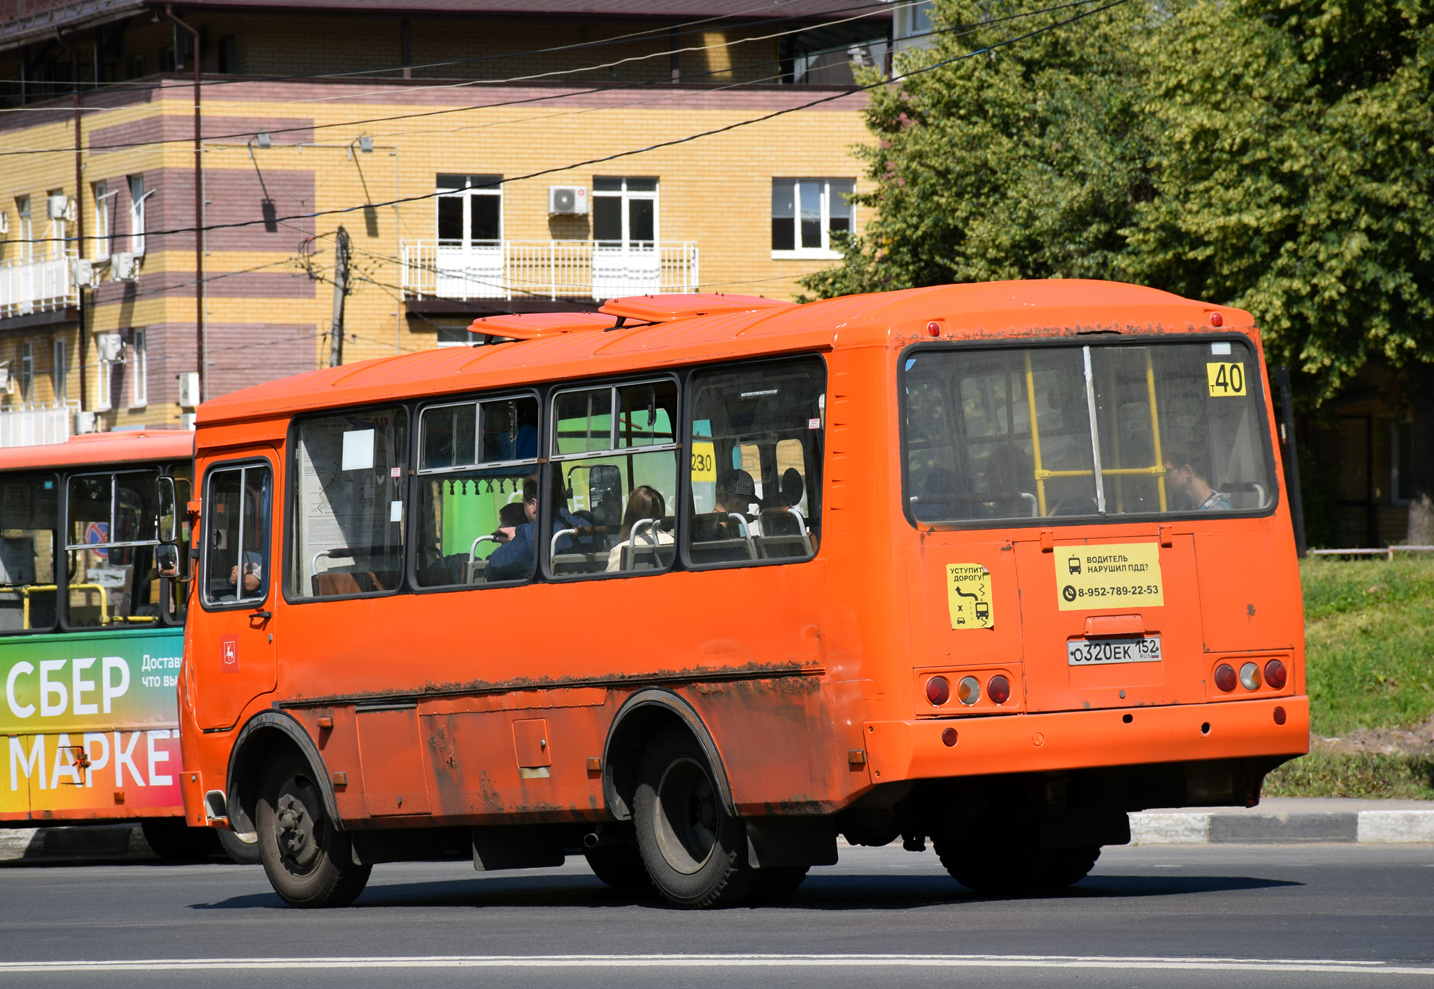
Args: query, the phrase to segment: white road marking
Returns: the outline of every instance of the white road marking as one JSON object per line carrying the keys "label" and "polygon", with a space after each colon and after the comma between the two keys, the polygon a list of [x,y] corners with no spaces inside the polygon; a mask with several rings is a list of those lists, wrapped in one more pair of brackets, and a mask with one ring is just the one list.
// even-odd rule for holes
{"label": "white road marking", "polygon": [[219,958],[0,962],[0,974],[27,974],[143,971],[150,972],[177,972],[287,969],[291,970],[440,969],[474,968],[485,969],[607,969],[700,968],[717,969],[769,967],[888,968],[1090,969],[1353,974],[1434,976],[1434,966],[1392,965],[1384,962],[1305,959],[1008,955],[891,954],[646,954],[630,955],[593,954],[587,955],[541,955]]}

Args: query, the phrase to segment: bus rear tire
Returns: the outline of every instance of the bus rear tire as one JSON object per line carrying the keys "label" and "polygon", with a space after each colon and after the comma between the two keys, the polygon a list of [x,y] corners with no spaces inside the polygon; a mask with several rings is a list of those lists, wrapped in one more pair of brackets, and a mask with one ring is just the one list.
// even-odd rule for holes
{"label": "bus rear tire", "polygon": [[791,867],[772,867],[756,870],[754,887],[749,901],[755,904],[770,905],[784,902],[792,897],[807,878],[809,866],[795,866]]}
{"label": "bus rear tire", "polygon": [[191,863],[203,861],[219,850],[219,842],[213,829],[206,827],[189,827],[184,818],[148,818],[141,821],[141,828],[146,841],[154,853],[165,861],[179,863]]}
{"label": "bus rear tire", "polygon": [[742,820],[727,813],[708,761],[696,739],[684,729],[670,728],[653,737],[640,763],[633,805],[639,852],[654,887],[669,903],[682,908],[704,908],[734,905],[743,900],[755,883],[755,873],[746,866],[746,835]]}
{"label": "bus rear tire", "polygon": [[353,864],[349,835],[337,829],[327,816],[322,791],[306,758],[289,748],[274,755],[266,765],[262,776],[256,817],[258,844],[264,869],[275,891],[291,906],[309,908],[346,906],[359,896],[368,881],[372,867]]}
{"label": "bus rear tire", "polygon": [[221,830],[217,832],[219,842],[228,858],[238,865],[261,865],[261,856],[256,832],[242,835],[232,831]]}
{"label": "bus rear tire", "polygon": [[609,887],[630,894],[651,893],[653,887],[636,844],[630,842],[617,844],[603,845],[583,851],[588,864],[596,876]]}
{"label": "bus rear tire", "polygon": [[1050,862],[1043,877],[1043,885],[1052,888],[1067,887],[1085,878],[1093,868],[1101,853],[1101,846],[1095,845],[1059,849],[1052,852]]}

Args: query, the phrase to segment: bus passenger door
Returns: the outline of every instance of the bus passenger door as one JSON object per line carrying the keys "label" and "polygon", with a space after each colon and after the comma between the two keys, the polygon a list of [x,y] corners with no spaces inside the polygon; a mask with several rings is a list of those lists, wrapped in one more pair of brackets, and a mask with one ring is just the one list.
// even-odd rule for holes
{"label": "bus passenger door", "polygon": [[273,546],[274,460],[267,456],[211,465],[203,478],[199,601],[206,615],[195,627],[193,665],[204,673],[189,682],[203,685],[193,699],[200,729],[232,728],[248,704],[256,697],[274,690],[276,681],[274,605],[279,592],[271,563],[277,559]]}

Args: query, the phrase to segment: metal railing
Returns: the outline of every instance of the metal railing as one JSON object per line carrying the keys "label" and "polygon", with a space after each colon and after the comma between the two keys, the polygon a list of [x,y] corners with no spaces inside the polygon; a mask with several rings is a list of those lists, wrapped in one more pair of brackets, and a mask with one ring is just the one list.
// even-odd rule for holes
{"label": "metal railing", "polygon": [[699,283],[698,247],[690,242],[650,242],[625,246],[610,246],[593,242],[555,241],[503,241],[484,245],[452,246],[431,241],[405,241],[402,245],[402,286],[405,296],[416,299],[433,298],[457,300],[542,298],[603,300],[617,296],[696,291]]}
{"label": "metal railing", "polygon": [[61,309],[79,304],[79,288],[72,280],[70,262],[75,255],[71,250],[60,256],[0,262],[0,318],[5,318]]}
{"label": "metal railing", "polygon": [[0,410],[0,447],[15,447],[62,443],[70,438],[74,417],[80,407],[76,400],[45,406]]}

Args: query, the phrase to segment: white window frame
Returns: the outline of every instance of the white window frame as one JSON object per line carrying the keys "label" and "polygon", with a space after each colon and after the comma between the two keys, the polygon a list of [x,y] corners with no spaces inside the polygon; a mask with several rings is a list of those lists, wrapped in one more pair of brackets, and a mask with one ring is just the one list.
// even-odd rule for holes
{"label": "white window frame", "polygon": [[144,408],[147,404],[147,334],[145,328],[134,328],[131,335],[129,366],[131,370],[132,395],[131,408]]}
{"label": "white window frame", "polygon": [[27,406],[33,403],[34,371],[33,343],[27,341],[20,344],[19,373],[18,377],[22,403]]}
{"label": "white window frame", "polygon": [[137,257],[141,257],[145,254],[146,210],[146,200],[153,194],[155,190],[145,190],[143,173],[127,176],[131,199],[130,208],[130,251]]}
{"label": "white window frame", "polygon": [[96,374],[96,411],[109,411],[112,407],[112,378],[114,365],[99,359],[98,332],[92,336],[91,345],[92,351],[96,356],[95,362]]}
{"label": "white window frame", "polygon": [[110,258],[112,247],[113,221],[113,206],[119,190],[109,191],[107,181],[92,182],[92,194],[94,202],[96,224],[95,229],[95,242],[93,260],[102,261]]}
{"label": "white window frame", "polygon": [[[465,250],[501,248],[504,238],[505,215],[502,178],[500,174],[461,175],[444,173],[439,177],[461,178],[464,186],[437,184],[435,201],[434,228],[435,243],[441,243],[445,246]],[[498,197],[499,221],[497,242],[472,240],[471,229],[473,198],[477,196],[494,196]],[[438,203],[445,199],[460,198],[463,204],[461,245],[438,241]],[[477,186],[473,184],[475,179],[498,179],[500,184],[493,186]]]}
{"label": "white window frame", "polygon": [[31,196],[25,195],[16,197],[15,201],[17,213],[17,239],[20,245],[19,262],[26,263],[33,261],[35,256],[33,234],[33,219],[31,211]]}
{"label": "white window frame", "polygon": [[[655,187],[651,190],[629,190],[628,183],[633,180],[649,181],[649,176],[620,177],[621,187],[617,190],[597,190],[597,179],[620,178],[616,176],[596,176],[593,185],[592,198],[620,198],[620,209],[622,236],[620,248],[625,251],[640,251],[655,250],[661,238],[660,225],[660,179],[652,178]],[[649,199],[653,204],[653,236],[651,241],[634,241],[631,236],[629,202]],[[610,241],[598,241],[594,229],[594,242],[609,245]]]}
{"label": "white window frame", "polygon": [[65,339],[61,338],[54,340],[52,348],[52,388],[56,405],[61,405],[67,400],[68,347]]}
{"label": "white window frame", "polygon": [[[779,184],[788,183],[792,186],[794,242],[800,245],[801,235],[801,183],[819,184],[821,246],[817,248],[806,248],[799,246],[791,250],[770,250],[772,259],[809,259],[832,260],[840,259],[845,255],[831,248],[830,234],[832,182],[852,182],[852,192],[856,192],[854,179],[836,177],[822,178],[791,178],[773,177],[772,182],[774,189]],[[855,204],[849,204],[850,214],[850,231],[854,233],[857,227]]]}
{"label": "white window frame", "polygon": [[57,219],[48,219],[49,213],[49,201],[53,198],[64,198],[64,192],[61,188],[48,190],[46,197],[46,214],[48,221],[46,237],[48,244],[49,256],[53,259],[60,259],[65,258],[68,246],[68,230],[67,221],[63,216]]}

